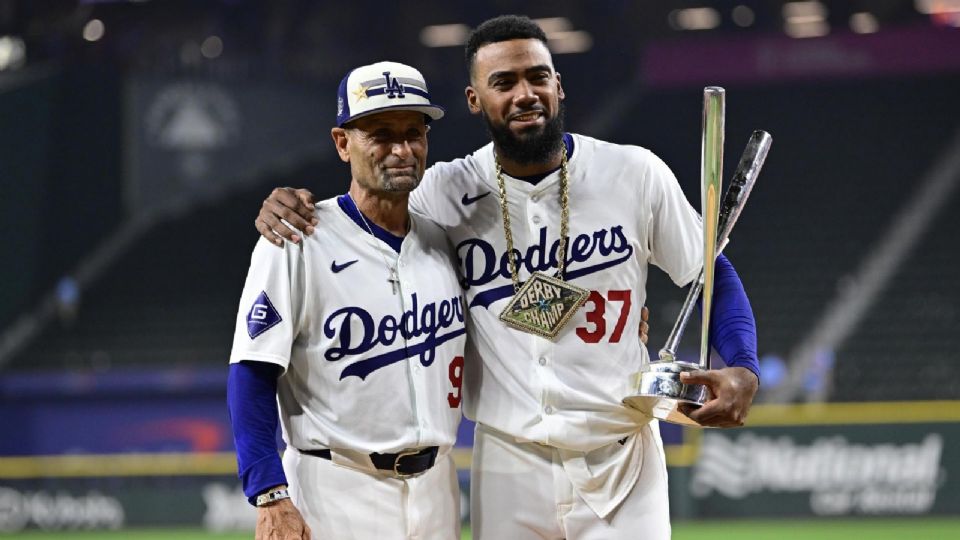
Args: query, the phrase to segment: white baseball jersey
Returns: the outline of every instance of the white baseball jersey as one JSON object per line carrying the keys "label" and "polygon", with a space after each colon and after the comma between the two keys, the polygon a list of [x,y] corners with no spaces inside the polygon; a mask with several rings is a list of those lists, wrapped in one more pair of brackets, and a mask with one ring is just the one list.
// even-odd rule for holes
{"label": "white baseball jersey", "polygon": [[[686,200],[671,170],[647,149],[609,143],[574,134],[574,150],[568,161],[570,198],[569,236],[565,279],[591,291],[589,299],[553,341],[509,328],[497,318],[514,292],[508,265],[492,143],[465,158],[432,166],[410,200],[411,207],[445,228],[459,259],[469,314],[464,414],[481,423],[517,438],[580,453],[600,448],[635,433],[651,419],[622,405],[621,399],[634,391],[630,379],[649,359],[637,336],[650,262],[665,270],[676,284],[685,285],[696,277],[702,266],[702,230],[699,215]],[[505,175],[514,244],[520,255],[520,280],[526,280],[535,270],[554,274],[560,224],[559,177],[558,170],[534,185]],[[583,494],[601,515],[628,492],[638,474],[628,471],[613,489],[616,493],[600,493],[591,501],[590,491],[598,487],[594,466],[581,463],[567,468]],[[625,466],[635,472],[640,462]]]}
{"label": "white baseball jersey", "polygon": [[[277,364],[286,371],[278,381],[278,397],[284,436],[288,444],[301,449],[342,449],[384,453],[425,446],[449,447],[454,443],[459,420],[465,332],[463,300],[447,238],[435,224],[413,215],[399,254],[348,218],[333,198],[317,204],[316,215],[322,225],[298,245],[287,242],[282,250],[262,238],[255,248],[240,304],[230,361],[254,360]],[[386,260],[399,271],[400,290],[394,295]]]}

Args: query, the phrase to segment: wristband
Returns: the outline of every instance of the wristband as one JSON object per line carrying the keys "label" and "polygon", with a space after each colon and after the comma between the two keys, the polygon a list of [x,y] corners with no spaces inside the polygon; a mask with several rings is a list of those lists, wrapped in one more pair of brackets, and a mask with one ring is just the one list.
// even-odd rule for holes
{"label": "wristband", "polygon": [[286,488],[277,488],[266,492],[257,496],[255,504],[259,507],[267,506],[284,499],[290,499],[290,494]]}

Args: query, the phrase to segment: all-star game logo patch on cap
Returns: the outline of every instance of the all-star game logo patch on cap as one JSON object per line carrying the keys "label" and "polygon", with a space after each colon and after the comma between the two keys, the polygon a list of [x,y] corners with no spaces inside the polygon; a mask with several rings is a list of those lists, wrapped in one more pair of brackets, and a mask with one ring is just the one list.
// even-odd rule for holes
{"label": "all-star game logo patch on cap", "polygon": [[420,112],[426,115],[429,121],[441,118],[445,112],[442,107],[433,103],[423,76],[417,69],[401,63],[385,61],[356,68],[347,74],[341,82],[338,90],[337,111],[337,126],[341,127],[348,122],[369,115],[392,110],[410,110]]}

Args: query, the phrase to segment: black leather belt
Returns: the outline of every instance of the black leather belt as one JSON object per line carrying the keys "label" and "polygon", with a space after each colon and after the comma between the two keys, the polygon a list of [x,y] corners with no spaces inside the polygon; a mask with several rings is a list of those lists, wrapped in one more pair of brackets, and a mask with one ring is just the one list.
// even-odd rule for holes
{"label": "black leather belt", "polygon": [[[428,470],[435,464],[438,453],[438,446],[424,448],[418,451],[412,451],[396,453],[373,453],[369,454],[373,464],[377,469],[392,472],[401,477],[416,475]],[[321,450],[299,450],[304,454],[330,460],[332,452],[328,449]]]}

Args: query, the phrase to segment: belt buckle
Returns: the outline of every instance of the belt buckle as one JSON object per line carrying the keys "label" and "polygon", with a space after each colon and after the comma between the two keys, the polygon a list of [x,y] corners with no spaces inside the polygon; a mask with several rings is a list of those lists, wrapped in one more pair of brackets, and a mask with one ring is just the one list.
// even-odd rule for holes
{"label": "belt buckle", "polygon": [[396,477],[400,479],[404,479],[415,476],[417,474],[409,474],[401,473],[398,469],[400,461],[403,457],[415,455],[419,454],[421,450],[407,450],[401,452],[397,454],[393,467],[393,471]]}

